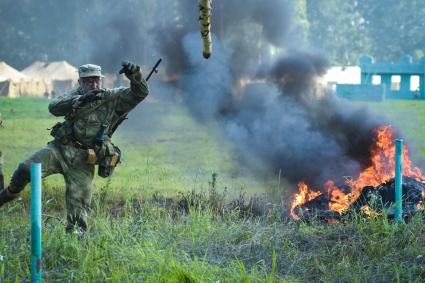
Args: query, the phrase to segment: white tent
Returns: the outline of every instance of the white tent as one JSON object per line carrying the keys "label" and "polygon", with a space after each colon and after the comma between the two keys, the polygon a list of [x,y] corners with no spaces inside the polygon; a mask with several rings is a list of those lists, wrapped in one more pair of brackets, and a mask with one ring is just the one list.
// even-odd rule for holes
{"label": "white tent", "polygon": [[16,70],[4,62],[0,62],[0,95],[3,96],[13,97],[30,96],[43,96],[47,92],[48,86],[46,82],[39,80],[35,80]]}
{"label": "white tent", "polygon": [[78,80],[78,72],[77,68],[76,68],[65,61],[58,61],[49,63],[37,61],[23,70],[22,69],[22,73],[27,76],[32,78],[46,81],[51,82],[52,87],[48,90],[52,97],[62,93],[63,93],[75,86]]}
{"label": "white tent", "polygon": [[78,72],[77,68],[76,68],[65,61],[58,61],[49,63],[37,61],[23,70],[22,69],[22,74],[26,75],[26,76],[38,79],[55,80],[72,80],[75,84],[78,80]]}
{"label": "white tent", "polygon": [[49,63],[38,61],[35,62],[26,68],[21,71],[21,73],[29,77],[31,77],[37,79],[42,79],[43,77],[41,73],[43,72],[41,70],[45,68],[45,66]]}
{"label": "white tent", "polygon": [[4,62],[0,62],[0,81],[4,81],[8,80],[19,81],[24,79],[28,79],[28,77],[17,70],[10,66]]}

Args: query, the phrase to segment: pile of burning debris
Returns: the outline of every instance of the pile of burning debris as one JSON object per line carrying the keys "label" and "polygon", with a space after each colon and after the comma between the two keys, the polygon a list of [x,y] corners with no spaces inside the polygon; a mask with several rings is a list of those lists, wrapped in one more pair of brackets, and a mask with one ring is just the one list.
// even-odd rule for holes
{"label": "pile of burning debris", "polygon": [[[331,208],[340,205],[338,198],[332,197],[332,192],[328,194],[324,193],[302,204],[294,206],[291,210],[291,216],[297,220],[306,220],[315,219],[324,220],[341,219],[347,213],[351,211],[358,212],[362,212],[369,215],[382,213],[385,210],[389,218],[394,218],[394,209],[395,197],[394,178],[376,186],[365,186],[356,200],[350,204],[348,208],[340,211]],[[402,191],[403,197],[403,216],[406,220],[419,211],[425,209],[425,182],[409,177],[403,177]]]}
{"label": "pile of burning debris", "polygon": [[[361,172],[357,179],[347,179],[343,185],[336,185],[334,181],[330,180],[326,181],[324,185],[324,189],[316,190],[312,190],[303,182],[299,182],[298,187],[299,191],[294,197],[291,208],[291,217],[296,220],[309,220],[313,218],[323,220],[341,219],[343,216],[351,211],[363,212],[366,214],[378,214],[385,211],[389,217],[394,217],[395,189],[394,185],[395,151],[393,132],[392,127],[387,126],[376,129],[376,142],[374,148],[370,148],[372,165]],[[403,215],[405,219],[419,211],[423,211],[425,204],[425,178],[418,167],[412,167],[407,148],[403,146],[403,172],[402,195]]]}

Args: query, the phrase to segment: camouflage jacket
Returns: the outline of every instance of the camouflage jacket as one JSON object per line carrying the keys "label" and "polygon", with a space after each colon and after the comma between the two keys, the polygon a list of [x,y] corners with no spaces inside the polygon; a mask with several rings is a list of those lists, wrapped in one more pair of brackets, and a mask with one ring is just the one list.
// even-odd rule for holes
{"label": "camouflage jacket", "polygon": [[105,89],[102,100],[98,100],[81,105],[78,99],[83,94],[81,88],[77,88],[64,95],[53,100],[49,105],[49,111],[56,116],[64,116],[69,125],[71,126],[73,139],[87,146],[92,146],[95,142],[96,136],[102,124],[108,124],[104,134],[110,134],[111,129],[117,124],[121,117],[129,112],[148,95],[148,87],[146,81],[142,79],[142,82],[138,84],[132,83],[129,88],[123,88]]}

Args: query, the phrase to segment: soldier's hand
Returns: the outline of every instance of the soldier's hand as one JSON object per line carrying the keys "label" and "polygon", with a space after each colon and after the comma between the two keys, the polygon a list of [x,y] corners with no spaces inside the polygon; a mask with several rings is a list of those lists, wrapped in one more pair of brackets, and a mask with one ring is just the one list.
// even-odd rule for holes
{"label": "soldier's hand", "polygon": [[101,100],[103,97],[104,90],[102,89],[95,89],[97,90],[92,90],[81,96],[80,96],[78,100],[84,104],[90,102],[98,100]]}
{"label": "soldier's hand", "polygon": [[122,63],[122,67],[118,74],[120,74],[124,73],[125,75],[131,82],[138,83],[141,81],[142,77],[142,73],[140,68],[141,67],[129,61],[125,61],[123,62]]}

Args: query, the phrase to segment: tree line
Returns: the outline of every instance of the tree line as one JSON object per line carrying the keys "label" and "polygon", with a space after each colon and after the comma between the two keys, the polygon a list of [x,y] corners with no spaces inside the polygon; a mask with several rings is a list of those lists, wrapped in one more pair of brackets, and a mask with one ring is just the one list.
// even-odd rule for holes
{"label": "tree line", "polygon": [[[102,57],[113,58],[116,50],[124,50],[132,59],[143,60],[155,53],[155,38],[151,35],[151,31],[168,23],[183,21],[180,7],[187,7],[189,1],[197,8],[197,1],[191,0],[138,0],[124,0],[120,1],[106,0],[77,0],[69,1],[47,0],[40,1],[22,0],[1,0],[0,5],[0,25],[2,32],[2,43],[0,47],[0,61],[5,61],[18,69],[23,68],[37,60],[66,60],[77,66],[95,57],[101,52],[108,52]],[[400,1],[396,0],[284,0],[291,8],[291,27],[287,46],[292,48],[296,46],[323,52],[333,65],[355,65],[360,55],[365,54],[371,55],[378,60],[396,61],[405,54],[411,55],[416,59],[424,56],[425,36],[425,1],[421,0]],[[223,0],[215,0],[213,4],[213,13],[219,13],[216,4]],[[262,6],[263,0],[253,0]],[[220,17],[217,22],[212,24],[220,25]]]}

